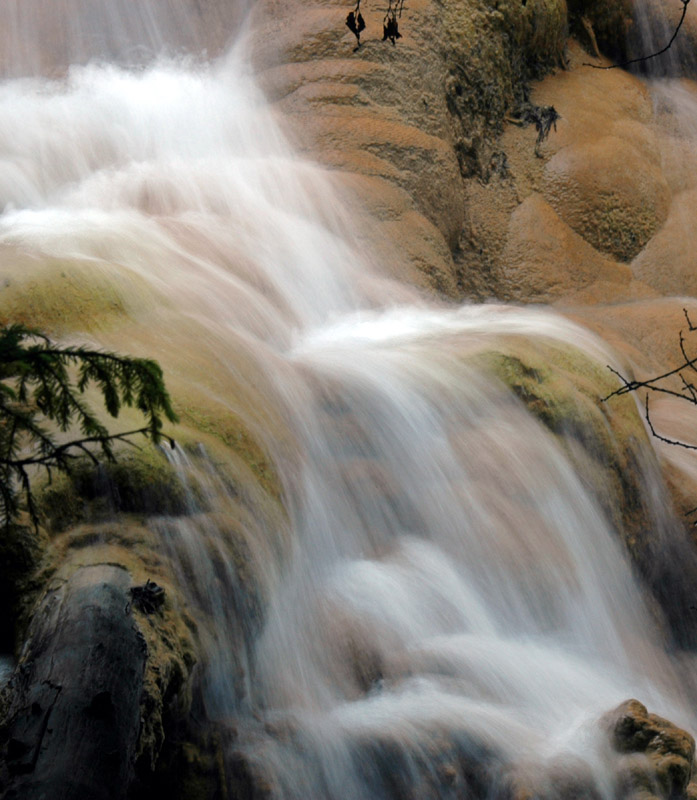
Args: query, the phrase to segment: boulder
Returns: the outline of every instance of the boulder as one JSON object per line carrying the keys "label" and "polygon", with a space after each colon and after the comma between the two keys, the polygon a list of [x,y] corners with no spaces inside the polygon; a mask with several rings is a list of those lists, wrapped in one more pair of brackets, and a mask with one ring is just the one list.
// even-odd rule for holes
{"label": "boulder", "polygon": [[[624,756],[619,763],[618,783],[620,797],[637,797],[680,798],[685,797],[691,780],[694,763],[695,741],[691,735],[660,716],[648,712],[645,706],[635,699],[624,702],[604,718],[613,748]],[[694,792],[694,787],[690,787],[690,793]]]}

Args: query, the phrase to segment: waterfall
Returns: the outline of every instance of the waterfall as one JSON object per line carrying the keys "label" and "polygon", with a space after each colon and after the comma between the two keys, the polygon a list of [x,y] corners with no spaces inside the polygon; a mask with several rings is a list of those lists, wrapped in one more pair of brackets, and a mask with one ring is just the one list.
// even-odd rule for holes
{"label": "waterfall", "polygon": [[[561,436],[551,433],[473,354],[504,349],[511,338],[574,353],[591,363],[615,363],[611,349],[589,332],[549,310],[435,303],[385,278],[357,242],[348,213],[321,168],[296,158],[253,79],[241,44],[216,61],[168,52],[134,68],[118,42],[131,41],[130,25],[149,31],[141,19],[108,17],[121,3],[90,4],[97,26],[119,40],[95,42],[102,64],[82,49],[64,74],[46,79],[27,67],[0,85],[0,241],[6,287],[22,281],[26,265],[58,280],[74,274],[115,287],[132,324],[117,349],[153,345],[173,363],[198,361],[203,381],[226,375],[240,381],[239,352],[255,362],[251,378],[267,386],[266,400],[290,431],[296,452],[292,460],[268,442],[281,481],[292,538],[287,553],[266,568],[264,625],[253,636],[238,615],[234,565],[220,563],[216,524],[196,521],[202,506],[192,489],[188,522],[162,518],[151,523],[207,616],[220,628],[206,639],[208,666],[202,689],[208,717],[237,731],[227,755],[268,797],[349,799],[483,795],[518,781],[540,794],[563,795],[559,775],[601,797],[613,797],[613,766],[599,718],[632,695],[675,722],[695,728],[676,667],[664,650],[664,635],[634,575],[612,520],[571,459]],[[232,648],[237,625],[246,637],[243,676]],[[208,506],[226,490],[210,463]],[[154,23],[146,47],[154,51],[171,31]],[[34,3],[7,3],[16,26]],[[173,461],[188,481],[190,456],[178,451]],[[113,346],[109,325],[89,333]],[[180,30],[179,4],[172,4],[171,29]],[[237,398],[221,397],[233,414]],[[137,12],[150,20],[150,3]]]}
{"label": "waterfall", "polygon": [[1,0],[0,8],[3,24],[0,34],[0,74],[16,77],[38,74],[59,74],[72,65],[95,59],[137,66],[147,63],[164,51],[172,55],[189,52],[212,54],[220,50],[241,24],[251,3],[246,0],[238,0],[232,5],[219,0],[141,0],[135,3],[130,0]]}
{"label": "waterfall", "polygon": [[652,77],[665,76],[678,77],[684,75],[694,76],[697,64],[691,42],[691,32],[688,33],[695,13],[693,8],[687,5],[684,23],[678,35],[673,39],[684,8],[682,2],[662,3],[651,0],[640,0],[632,5],[634,24],[631,28],[628,44],[631,58],[642,58],[661,51],[673,40],[670,48],[659,56],[636,64],[635,68],[645,72]]}

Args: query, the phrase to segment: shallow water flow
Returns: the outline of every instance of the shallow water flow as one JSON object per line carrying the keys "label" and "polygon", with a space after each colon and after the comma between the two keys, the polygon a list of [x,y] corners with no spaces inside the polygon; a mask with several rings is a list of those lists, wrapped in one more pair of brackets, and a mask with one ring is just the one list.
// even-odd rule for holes
{"label": "shallow water flow", "polygon": [[[64,271],[79,267],[116,285],[132,307],[134,325],[165,309],[200,335],[206,372],[234,370],[237,345],[242,341],[271,387],[267,399],[292,430],[298,457],[275,463],[285,489],[293,541],[281,575],[269,576],[264,626],[248,647],[243,680],[234,674],[230,609],[220,602],[236,578],[231,564],[221,570],[216,526],[161,521],[157,527],[219,634],[209,639],[206,708],[212,718],[236,717],[236,754],[275,798],[455,797],[519,778],[559,795],[549,775],[565,771],[607,798],[612,795],[612,772],[598,718],[631,695],[678,722],[690,723],[676,677],[611,523],[556,438],[513,395],[466,356],[517,337],[582,351],[590,360],[613,360],[602,341],[551,312],[497,306],[445,308],[418,300],[393,306],[406,290],[374,279],[380,265],[366,264],[350,234],[350,221],[321,170],[295,158],[254,84],[240,48],[218,61],[160,59],[139,70],[95,63],[73,67],[61,79],[25,78],[0,85],[0,246]],[[158,329],[163,348],[175,331]]]}

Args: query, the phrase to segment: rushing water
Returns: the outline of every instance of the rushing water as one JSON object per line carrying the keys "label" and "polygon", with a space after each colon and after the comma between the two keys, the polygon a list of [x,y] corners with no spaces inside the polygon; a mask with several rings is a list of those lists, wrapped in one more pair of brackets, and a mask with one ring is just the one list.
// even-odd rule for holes
{"label": "rushing water", "polygon": [[[678,722],[690,723],[674,672],[611,524],[554,437],[505,389],[462,356],[511,336],[581,348],[589,358],[612,359],[601,341],[551,312],[490,306],[434,307],[379,278],[379,265],[366,264],[350,234],[350,221],[320,170],[293,157],[248,73],[242,53],[235,50],[218,62],[159,59],[140,69],[93,63],[74,67],[59,78],[7,79],[0,87],[0,242],[9,258],[17,252],[95,271],[121,286],[138,286],[149,298],[134,323],[151,316],[164,345],[174,335],[158,309],[167,308],[201,337],[201,351],[215,356],[208,369],[231,372],[242,341],[271,387],[268,399],[283,415],[298,447],[296,459],[274,464],[286,488],[293,542],[281,573],[269,576],[264,628],[246,643],[244,670],[233,648],[240,606],[233,603],[235,567],[212,558],[217,528],[195,521],[201,498],[190,496],[191,518],[154,522],[204,611],[219,627],[206,640],[208,668],[202,680],[207,714],[220,721],[233,716],[238,734],[229,757],[277,798],[451,797],[514,780],[560,796],[559,774],[612,796],[611,766],[598,718],[631,695]],[[221,488],[211,468],[211,504]],[[173,456],[185,475],[187,456]]]}

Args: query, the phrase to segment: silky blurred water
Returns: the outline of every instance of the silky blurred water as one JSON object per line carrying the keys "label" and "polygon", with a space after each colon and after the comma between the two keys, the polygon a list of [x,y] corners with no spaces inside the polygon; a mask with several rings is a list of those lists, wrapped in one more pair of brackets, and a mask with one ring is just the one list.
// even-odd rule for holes
{"label": "silky blurred water", "polygon": [[[242,44],[212,62],[193,48],[184,56],[157,57],[130,69],[98,40],[99,64],[80,51],[60,77],[23,76],[0,84],[0,246],[38,260],[60,259],[64,270],[75,264],[148,301],[139,319],[166,307],[201,336],[203,371],[231,371],[241,341],[271,388],[266,399],[292,431],[296,457],[276,460],[293,538],[281,570],[269,563],[263,628],[252,636],[241,616],[235,563],[225,563],[216,520],[203,514],[225,490],[211,467],[205,504],[190,486],[189,517],[152,522],[211,627],[204,634],[203,690],[207,716],[237,729],[231,760],[244,760],[252,777],[274,798],[456,797],[479,781],[489,793],[516,780],[561,797],[550,775],[568,773],[601,796],[613,795],[613,764],[598,719],[631,695],[678,723],[693,724],[679,681],[612,524],[560,443],[509,391],[465,356],[489,348],[500,351],[510,337],[566,348],[604,365],[615,357],[597,337],[550,311],[497,305],[448,307],[426,302],[409,290],[380,278],[380,264],[368,263],[351,234],[351,219],[322,170],[294,156],[253,80]],[[178,24],[176,14],[163,26],[144,3],[135,18],[121,9],[115,29],[109,16],[120,4],[95,5],[96,28],[129,39],[131,27],[155,25],[147,46],[154,52]],[[185,478],[194,467],[177,451],[172,460]],[[164,346],[172,330],[157,328]],[[25,5],[12,10],[17,26]]]}

